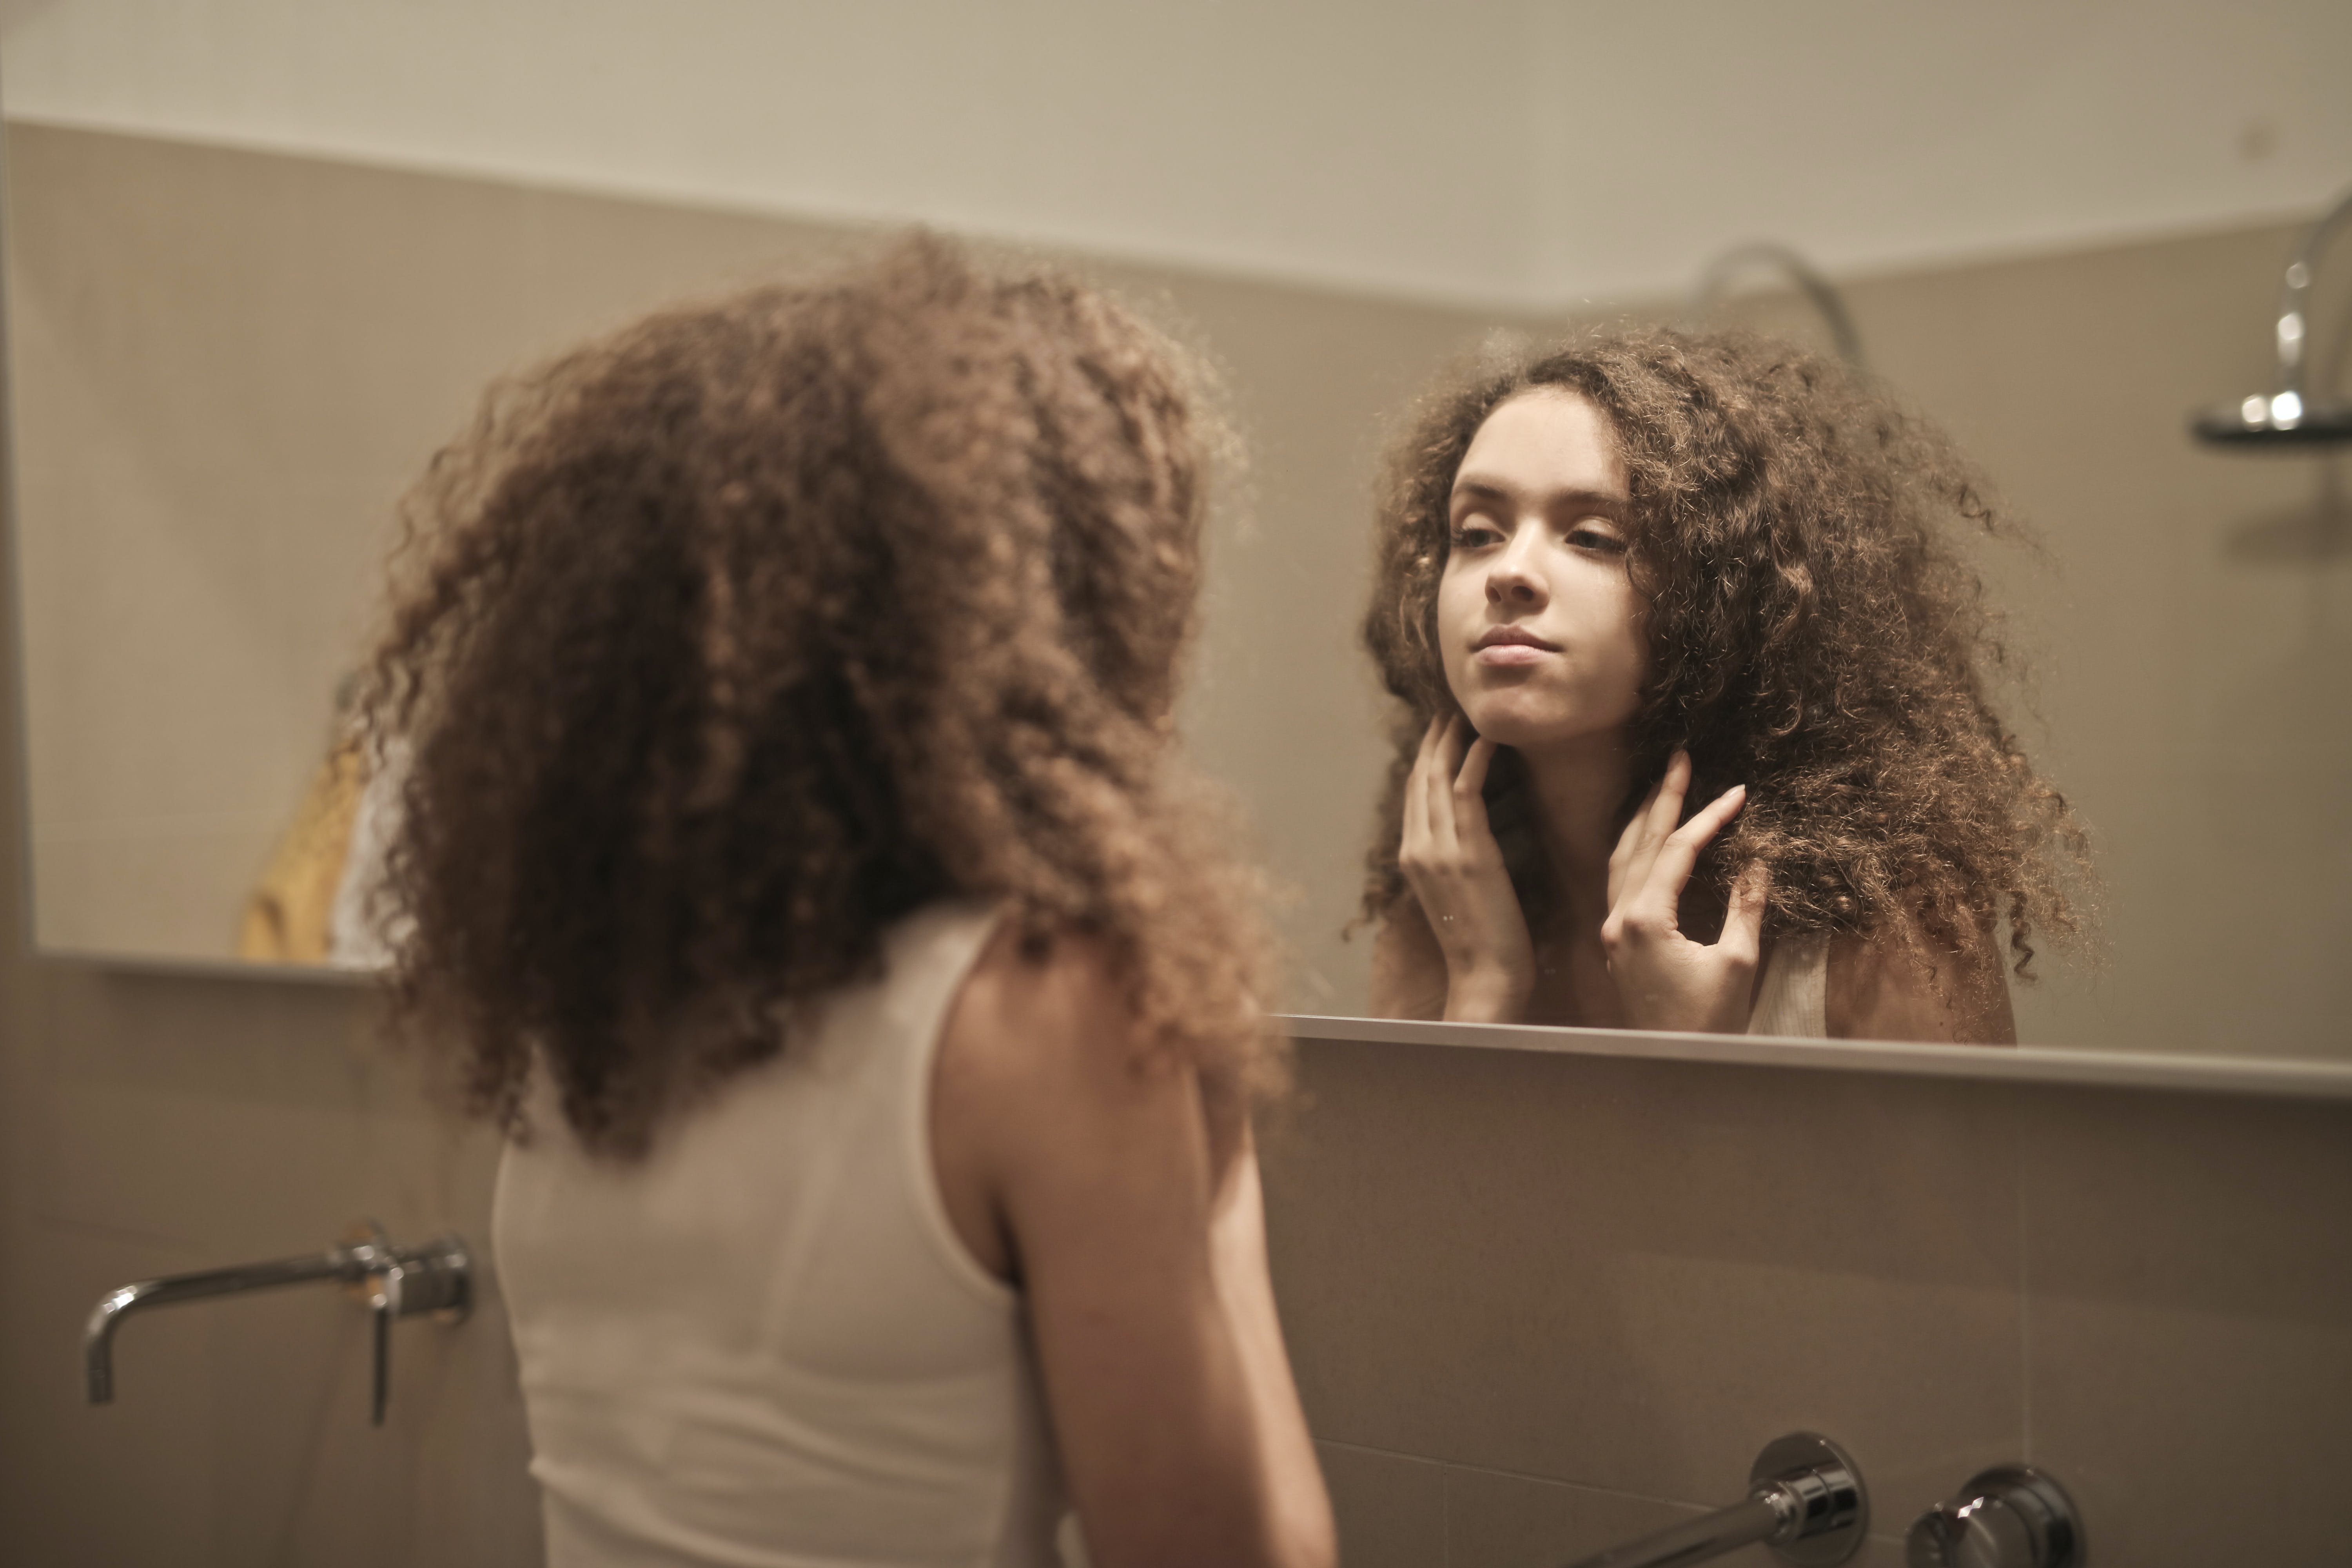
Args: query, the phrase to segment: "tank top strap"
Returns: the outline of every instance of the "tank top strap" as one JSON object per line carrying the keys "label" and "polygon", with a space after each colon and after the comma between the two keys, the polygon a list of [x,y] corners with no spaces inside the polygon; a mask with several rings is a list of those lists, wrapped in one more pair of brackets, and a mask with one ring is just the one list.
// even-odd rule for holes
{"label": "tank top strap", "polygon": [[1769,949],[1747,1031],[1749,1035],[1826,1038],[1826,979],[1828,939],[1821,933],[1799,933],[1775,938]]}
{"label": "tank top strap", "polygon": [[988,902],[960,899],[931,904],[899,921],[885,938],[887,981],[852,994],[843,1011],[827,1018],[821,1050],[837,1037],[847,1051],[875,1055],[875,1070],[887,1080],[877,1088],[885,1134],[861,1156],[876,1191],[895,1190],[938,1259],[961,1285],[983,1300],[1009,1304],[1017,1298],[1013,1288],[985,1272],[955,1232],[933,1168],[930,1147],[930,1084],[949,1015],[980,954],[997,929],[1002,910]]}
{"label": "tank top strap", "polygon": [[820,1026],[820,1040],[835,1034],[851,1037],[850,1049],[866,1053],[884,1041],[900,1073],[911,1070],[928,1076],[947,1016],[968,973],[996,928],[1000,910],[986,901],[959,899],[935,902],[901,918],[886,932],[883,944],[885,976],[879,984],[853,988],[840,994]]}

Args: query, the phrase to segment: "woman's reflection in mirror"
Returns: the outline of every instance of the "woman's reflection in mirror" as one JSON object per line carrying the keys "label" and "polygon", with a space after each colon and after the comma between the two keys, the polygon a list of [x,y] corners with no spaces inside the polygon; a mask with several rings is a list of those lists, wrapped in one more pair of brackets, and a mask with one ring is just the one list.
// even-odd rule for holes
{"label": "woman's reflection in mirror", "polygon": [[1375,591],[1364,634],[1386,687],[1405,707],[1370,864],[1363,914],[1375,924],[1372,1009],[1381,1016],[1701,1031],[2013,1044],[2006,971],[2030,977],[2036,940],[2078,933],[2090,880],[2084,833],[1996,710],[1990,682],[2018,672],[1962,539],[2022,535],[1949,439],[1852,368],[1752,334],[1633,330],[1596,334],[1476,374],[1432,394],[1393,449],[1379,510]]}
{"label": "woman's reflection in mirror", "polygon": [[1253,877],[1227,859],[1170,755],[1178,661],[1195,622],[1202,528],[1219,429],[1190,357],[1097,292],[1046,274],[992,275],[944,243],[920,239],[825,283],[769,288],[654,317],[501,388],[415,493],[416,567],[375,663],[370,730],[408,742],[383,888],[397,910],[392,986],[410,1025],[462,1068],[474,1106],[509,1128],[492,1226],[555,1563],[813,1562],[1047,1563],[1066,1494],[1096,1564],[1328,1564],[1332,1521],[1274,1310],[1247,1102],[1277,1074]]}

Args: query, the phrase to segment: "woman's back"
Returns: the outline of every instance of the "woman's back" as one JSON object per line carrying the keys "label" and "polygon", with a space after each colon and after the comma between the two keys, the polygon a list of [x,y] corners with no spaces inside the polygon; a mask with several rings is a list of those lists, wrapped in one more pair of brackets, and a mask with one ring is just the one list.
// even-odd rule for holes
{"label": "woman's back", "polygon": [[1180,656],[1193,623],[1214,426],[1195,414],[1187,359],[1114,301],[1050,274],[990,275],[940,242],[917,240],[838,275],[658,313],[498,388],[409,499],[417,550],[369,680],[368,738],[406,757],[379,890],[400,1016],[460,1070],[468,1104],[520,1136],[501,1177],[495,1235],[558,1564],[1017,1563],[1050,1560],[1055,1441],[1092,1556],[1102,1568],[1327,1564],[1333,1531],[1274,1310],[1246,1098],[1274,1076],[1252,879],[1225,856],[1170,753]]}
{"label": "woman's back", "polygon": [[545,1097],[533,1109],[530,1141],[509,1148],[499,1176],[494,1237],[546,1505],[550,1563],[803,1564],[847,1561],[983,1565],[1050,1562],[1058,1489],[1019,1297],[973,1261],[942,1208],[927,1133],[930,1069],[947,1010],[995,923],[992,910],[969,903],[939,903],[900,921],[887,936],[885,975],[824,1000],[781,1058],[734,1078],[667,1129],[644,1163],[622,1165],[587,1155]]}

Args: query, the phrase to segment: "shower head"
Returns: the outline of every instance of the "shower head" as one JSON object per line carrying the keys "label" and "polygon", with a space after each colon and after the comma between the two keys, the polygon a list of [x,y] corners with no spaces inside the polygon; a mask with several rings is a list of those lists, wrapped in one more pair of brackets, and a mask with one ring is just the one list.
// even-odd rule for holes
{"label": "shower head", "polygon": [[1780,272],[1792,281],[1826,323],[1840,358],[1859,368],[1864,362],[1860,338],[1842,294],[1833,284],[1791,247],[1767,242],[1738,246],[1717,257],[1706,268],[1686,307],[1692,317],[1702,321],[1727,298],[1733,282],[1742,273],[1760,268]]}
{"label": "shower head", "polygon": [[2328,446],[2352,442],[2352,402],[2310,395],[2304,386],[2309,327],[2306,300],[2322,248],[2334,231],[2352,215],[2352,193],[2348,193],[2305,234],[2294,258],[2286,268],[2275,331],[2279,366],[2279,390],[2267,395],[2258,395],[2194,416],[2189,425],[2197,438],[2212,444],[2242,447]]}

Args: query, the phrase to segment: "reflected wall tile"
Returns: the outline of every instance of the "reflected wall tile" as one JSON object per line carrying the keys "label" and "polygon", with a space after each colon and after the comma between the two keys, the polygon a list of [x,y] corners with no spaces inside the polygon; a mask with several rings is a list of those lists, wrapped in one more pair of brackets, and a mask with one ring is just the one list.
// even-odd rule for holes
{"label": "reflected wall tile", "polygon": [[1613,1490],[1708,1503],[1738,1491],[1763,1443],[1791,1429],[1821,1430],[1850,1447],[1887,1510],[1916,1513],[1976,1466],[2011,1458],[2022,1438],[2014,1101],[1982,1087],[1515,1052],[1313,1042],[1300,1048],[1303,1107],[1266,1141],[1266,1175],[1276,1280],[1310,1416],[1322,1438]]}
{"label": "reflected wall tile", "polygon": [[1341,1562],[1349,1568],[1442,1568],[1445,1561],[1444,1468],[1434,1462],[1318,1441],[1317,1450],[1338,1523]]}
{"label": "reflected wall tile", "polygon": [[2352,1447],[2352,1106],[2067,1092],[2039,1100],[2027,1125],[2030,1458],[2066,1484],[2083,1510],[2095,1560],[2158,1568],[2218,1562],[2342,1562],[2348,1549],[2334,1506]]}

